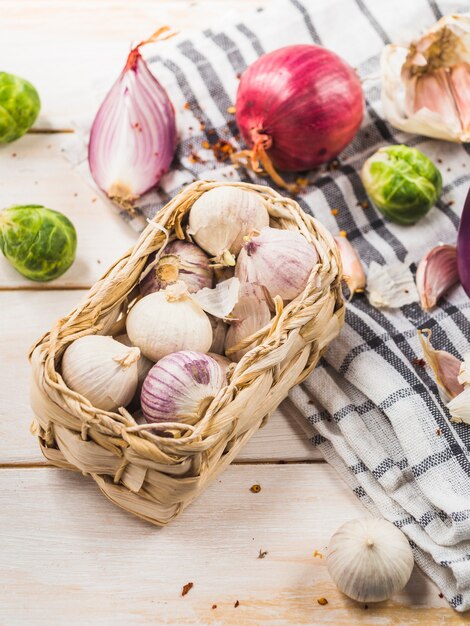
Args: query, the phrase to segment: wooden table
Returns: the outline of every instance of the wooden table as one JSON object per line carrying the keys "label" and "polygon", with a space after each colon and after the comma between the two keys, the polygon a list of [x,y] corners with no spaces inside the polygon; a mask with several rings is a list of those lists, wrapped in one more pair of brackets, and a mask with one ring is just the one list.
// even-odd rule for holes
{"label": "wooden table", "polygon": [[[60,316],[68,312],[114,259],[118,258],[137,237],[82,179],[63,156],[63,133],[30,133],[17,142],[0,148],[0,207],[28,203],[41,204],[65,212],[78,228],[78,257],[72,269],[52,284],[38,285],[23,279],[0,257],[1,382],[0,423],[0,523],[2,531],[0,554],[0,625],[54,625],[215,624],[247,625],[348,624],[463,624],[466,619],[450,610],[438,590],[417,570],[405,590],[390,601],[367,607],[340,595],[328,575],[324,560],[313,551],[324,553],[331,533],[345,520],[367,514],[358,501],[311,446],[288,405],[284,403],[221,478],[173,524],[160,530],[135,518],[107,502],[90,479],[47,465],[28,429],[32,416],[28,401],[29,367],[26,358],[28,347]],[[97,108],[91,94],[93,82],[107,70],[113,78],[120,71],[131,41],[140,40],[165,22],[177,29],[202,28],[234,8],[240,16],[269,0],[133,0],[68,0],[0,0],[0,54],[2,69],[29,78],[40,91],[43,107],[35,128],[55,131],[69,128],[72,121]],[[182,587],[190,581],[195,585],[184,598]],[[260,494],[249,491],[253,483],[261,484]],[[316,601],[322,596],[329,601],[324,607]]]}

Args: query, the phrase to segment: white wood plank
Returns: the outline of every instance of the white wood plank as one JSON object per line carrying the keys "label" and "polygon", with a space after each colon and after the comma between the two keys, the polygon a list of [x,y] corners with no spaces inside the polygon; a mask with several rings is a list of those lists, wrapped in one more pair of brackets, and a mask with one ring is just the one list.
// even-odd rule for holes
{"label": "white wood plank", "polygon": [[30,80],[40,92],[42,108],[36,127],[62,127],[70,125],[70,120],[80,118],[85,111],[96,110],[98,104],[92,96],[96,89],[96,80],[109,77],[109,85],[119,74],[124,64],[131,42],[135,43],[147,37],[160,26],[167,24],[180,32],[203,29],[220,22],[231,11],[239,18],[259,6],[267,5],[267,0],[238,0],[234,2],[215,0],[174,0],[168,1],[140,0],[130,3],[126,0],[69,0],[65,3],[57,0],[4,0],[1,4],[1,18],[0,56],[3,68]]}
{"label": "white wood plank", "polygon": [[[366,514],[361,505],[326,464],[288,466],[233,466],[171,525],[160,530],[116,508],[102,496],[90,478],[51,468],[0,471],[0,515],[2,530],[2,566],[0,570],[0,622],[6,624],[44,626],[168,624],[214,624],[256,626],[269,623],[278,626],[327,623],[337,626],[354,623],[407,625],[463,624],[463,618],[454,614],[431,583],[416,571],[405,590],[389,601],[365,608],[339,593],[329,577],[324,559],[312,557],[315,549],[324,554],[331,533],[346,520]],[[195,586],[182,598],[182,586],[191,581]],[[253,483],[261,484],[261,492],[255,495],[248,490]],[[316,600],[324,596],[329,602],[321,607]],[[264,559],[258,559],[259,551],[268,551]]]}
{"label": "white wood plank", "polygon": [[[0,448],[0,463],[33,463],[44,461],[35,439],[29,434],[29,425],[33,417],[29,404],[29,388],[30,370],[26,356],[30,346],[62,316],[68,313],[85,295],[86,291],[0,291],[0,344],[2,348],[2,357],[0,361],[0,376],[2,392],[2,401],[0,405],[0,440],[5,443]],[[261,429],[240,454],[239,460],[285,461],[319,459],[319,454],[308,442],[305,435],[292,417],[289,408],[285,406],[276,412],[265,427]]]}
{"label": "white wood plank", "polygon": [[0,288],[12,288],[19,287],[47,289],[65,287],[88,288],[103,274],[106,269],[134,244],[137,234],[122,220],[108,203],[100,199],[87,183],[74,171],[61,153],[61,135],[26,135],[14,144],[0,148],[0,209],[16,204],[41,204],[64,213],[72,220],[77,231],[78,243],[76,260],[70,269],[61,277],[49,283],[33,283],[16,272],[0,253]]}

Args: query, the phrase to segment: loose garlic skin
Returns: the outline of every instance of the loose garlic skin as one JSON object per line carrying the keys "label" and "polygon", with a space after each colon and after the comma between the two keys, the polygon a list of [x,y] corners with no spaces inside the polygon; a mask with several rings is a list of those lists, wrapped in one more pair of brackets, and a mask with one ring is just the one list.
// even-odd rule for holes
{"label": "loose garlic skin", "polygon": [[244,242],[244,237],[249,235],[253,230],[260,230],[269,225],[269,214],[260,197],[255,193],[231,186],[224,186],[215,188],[205,193],[193,204],[189,216],[189,226],[188,233],[203,250],[215,257],[216,261],[224,265],[235,265],[234,257],[238,255]]}
{"label": "loose garlic skin", "polygon": [[348,521],[339,528],[330,540],[326,562],[329,573],[339,590],[354,600],[361,602],[378,602],[388,599],[405,587],[410,577],[414,564],[413,554],[405,535],[391,523],[383,519],[363,518]]}
{"label": "loose garlic skin", "polygon": [[211,347],[213,336],[211,324],[209,318],[199,305],[189,294],[186,287],[183,283],[179,282],[165,290],[152,293],[139,300],[129,312],[126,323],[127,334],[132,344],[140,348],[145,357],[155,362],[169,354],[183,350],[189,350],[207,353]]}
{"label": "loose garlic skin", "polygon": [[85,397],[94,407],[107,411],[113,411],[120,407],[125,407],[130,403],[137,389],[138,381],[138,361],[140,357],[140,350],[135,347],[128,347],[108,336],[90,335],[75,340],[65,351],[62,360],[62,377],[69,388]]}

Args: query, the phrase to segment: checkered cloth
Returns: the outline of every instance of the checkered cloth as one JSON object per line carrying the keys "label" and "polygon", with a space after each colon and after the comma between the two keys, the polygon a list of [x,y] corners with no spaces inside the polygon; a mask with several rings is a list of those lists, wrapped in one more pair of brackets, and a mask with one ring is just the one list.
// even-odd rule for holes
{"label": "checkered cloth", "polygon": [[[470,607],[470,426],[451,424],[429,371],[416,362],[422,355],[416,332],[418,328],[432,328],[434,345],[459,357],[467,350],[470,337],[470,302],[460,287],[453,290],[432,313],[424,313],[417,303],[394,310],[374,310],[363,296],[355,296],[347,310],[346,327],[310,378],[291,392],[290,398],[305,426],[309,427],[312,441],[369,510],[391,521],[408,536],[417,564],[433,579],[452,606],[462,612]],[[180,141],[173,169],[163,180],[160,191],[147,194],[140,203],[140,215],[150,217],[184,185],[195,179],[246,180],[269,185],[269,181],[216,161],[210,146],[224,139],[237,148],[242,147],[233,115],[228,112],[235,101],[239,74],[262,53],[293,43],[317,43],[335,51],[357,69],[362,78],[377,75],[382,47],[389,42],[405,43],[444,14],[467,9],[467,3],[429,0],[389,0],[380,3],[369,0],[282,0],[242,21],[235,14],[228,22],[192,36],[160,44],[150,52],[149,66],[167,89],[177,112]],[[312,185],[296,200],[335,234],[344,229],[367,267],[373,260],[381,265],[405,262],[414,273],[421,255],[438,242],[455,243],[460,211],[470,182],[469,148],[405,134],[392,128],[381,118],[380,83],[368,79],[364,84],[367,111],[359,133],[341,156],[338,169],[311,173]],[[380,146],[402,142],[419,148],[440,165],[444,180],[443,195],[434,209],[414,227],[403,227],[386,221],[367,201],[358,173],[364,160]]]}

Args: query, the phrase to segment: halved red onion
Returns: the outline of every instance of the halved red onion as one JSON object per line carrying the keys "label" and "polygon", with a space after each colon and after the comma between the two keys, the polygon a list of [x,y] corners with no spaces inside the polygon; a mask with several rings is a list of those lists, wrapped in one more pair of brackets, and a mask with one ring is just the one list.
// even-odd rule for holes
{"label": "halved red onion", "polygon": [[91,129],[88,154],[91,173],[96,183],[112,200],[125,209],[130,209],[141,195],[157,184],[169,168],[176,148],[176,128],[174,108],[165,90],[150,71],[139,50],[144,44],[167,38],[169,36],[161,36],[170,29],[166,27],[160,29],[147,40],[140,43],[130,51],[125,68],[107,95],[96,116]]}

